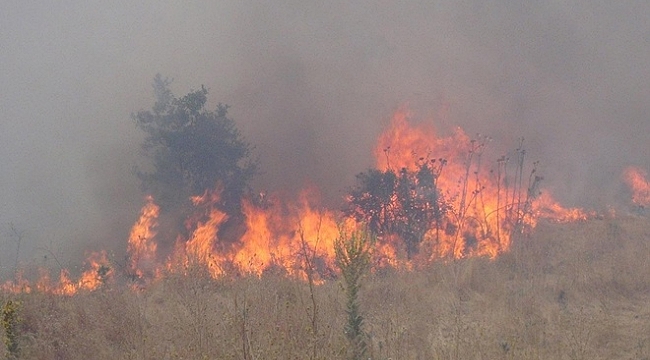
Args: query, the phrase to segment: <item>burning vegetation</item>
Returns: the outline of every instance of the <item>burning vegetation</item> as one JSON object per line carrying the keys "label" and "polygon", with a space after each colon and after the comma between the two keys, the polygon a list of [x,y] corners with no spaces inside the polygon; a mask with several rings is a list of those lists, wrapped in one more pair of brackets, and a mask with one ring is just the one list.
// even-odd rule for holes
{"label": "burning vegetation", "polygon": [[[227,107],[220,105],[215,112],[204,109],[208,92],[203,88],[178,99],[168,89],[169,81],[157,76],[154,83],[157,100],[152,111],[142,111],[134,115],[135,122],[148,135],[143,147],[152,161],[152,170],[136,172],[148,196],[128,239],[126,263],[119,268],[119,262],[109,260],[104,252],[94,253],[88,258],[87,271],[76,281],[72,281],[67,270],[61,270],[58,281],[52,282],[47,271],[33,284],[19,276],[3,285],[3,290],[11,292],[37,291],[65,295],[94,290],[118,278],[128,279],[138,288],[168,274],[188,275],[197,268],[213,278],[273,273],[318,282],[336,277],[335,243],[341,234],[366,227],[377,240],[373,243],[371,267],[375,270],[385,267],[412,269],[437,261],[479,256],[493,258],[510,249],[513,240],[530,233],[542,218],[558,222],[584,220],[595,214],[577,208],[565,209],[541,188],[542,178],[537,172],[537,162],[529,164],[523,138],[515,150],[495,159],[486,159],[491,139],[483,136],[470,137],[459,127],[449,136],[440,136],[430,125],[410,123],[407,110],[396,112],[388,129],[379,137],[374,151],[376,167],[358,174],[356,185],[350,189],[340,210],[326,209],[320,205],[317,189],[303,190],[295,202],[274,194],[255,194],[247,184],[257,171],[257,163],[250,159],[251,145],[245,142],[227,115]],[[633,201],[641,207],[650,203],[648,181],[641,169],[629,168],[624,178],[633,191]]]}
{"label": "burning vegetation", "polygon": [[636,167],[629,167],[624,171],[623,178],[624,180],[632,192],[632,201],[642,209],[650,205],[650,185],[647,174],[643,169]]}
{"label": "burning vegetation", "polygon": [[400,111],[394,116],[391,126],[379,139],[376,152],[378,167],[359,174],[357,185],[348,193],[342,212],[321,208],[316,189],[304,190],[297,201],[288,201],[277,194],[243,197],[241,207],[244,231],[237,239],[223,238],[229,234],[222,230],[231,215],[222,209],[221,189],[209,189],[203,195],[192,197],[192,210],[184,222],[184,229],[176,235],[173,250],[166,254],[157,252],[158,208],[149,196],[129,240],[131,275],[139,281],[145,283],[167,272],[187,273],[194,265],[204,268],[211,277],[251,275],[260,276],[266,272],[279,272],[293,277],[306,278],[305,249],[315,260],[313,264],[319,281],[336,276],[334,244],[341,231],[366,226],[377,238],[373,251],[374,269],[385,267],[411,268],[439,259],[451,259],[472,256],[487,256],[491,258],[508,249],[513,236],[528,233],[541,215],[556,221],[568,221],[586,218],[586,214],[578,209],[564,209],[547,195],[540,196],[539,184],[542,179],[534,167],[525,173],[525,150],[521,142],[513,161],[506,155],[498,160],[496,169],[482,168],[482,157],[489,138],[470,139],[460,128],[451,137],[439,137],[430,129],[409,124],[406,112]]}

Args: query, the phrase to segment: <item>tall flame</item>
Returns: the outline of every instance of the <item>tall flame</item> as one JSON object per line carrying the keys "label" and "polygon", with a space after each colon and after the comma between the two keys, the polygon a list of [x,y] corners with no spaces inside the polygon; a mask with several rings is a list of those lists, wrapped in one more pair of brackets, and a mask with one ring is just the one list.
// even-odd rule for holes
{"label": "tall flame", "polygon": [[632,200],[637,205],[645,207],[650,205],[650,185],[647,174],[644,170],[638,167],[629,167],[624,170],[623,178],[632,191]]}
{"label": "tall flame", "polygon": [[155,269],[157,245],[154,238],[157,233],[156,229],[159,212],[159,207],[155,204],[152,196],[146,196],[146,202],[141,211],[139,219],[132,227],[128,241],[128,252],[130,256],[130,269],[133,274],[139,278],[145,277],[145,273],[151,274]]}
{"label": "tall flame", "polygon": [[441,224],[429,230],[425,235],[432,257],[459,257],[474,255],[494,257],[509,247],[511,230],[514,224],[506,221],[506,216],[511,209],[504,206],[509,195],[503,179],[499,179],[489,175],[481,166],[481,156],[488,139],[471,140],[459,127],[449,137],[439,137],[432,126],[425,124],[416,126],[409,123],[409,111],[401,110],[394,115],[390,128],[379,137],[374,153],[376,158],[377,168],[383,171],[403,171],[416,172],[423,163],[439,164],[440,168],[435,180],[438,189],[451,205],[450,212]]}
{"label": "tall flame", "polygon": [[[522,145],[515,151],[512,159],[505,155],[492,165],[486,164],[482,157],[490,139],[485,137],[471,138],[459,127],[449,136],[441,138],[430,124],[413,125],[409,123],[410,112],[402,109],[394,115],[390,128],[380,136],[374,151],[377,167],[382,171],[392,171],[396,174],[405,173],[414,173],[422,169],[432,170],[439,197],[444,197],[449,210],[442,221],[425,234],[425,242],[433,257],[460,257],[473,255],[494,257],[509,248],[512,234],[535,226],[537,217],[541,216],[560,221],[570,221],[584,219],[588,216],[582,209],[564,209],[545,192],[540,198],[538,186],[542,178],[536,175],[534,166],[530,172],[524,173],[524,163],[526,152]],[[385,238],[396,245],[394,236]],[[399,208],[400,204],[393,201],[392,208]]]}
{"label": "tall flame", "polygon": [[[231,271],[242,274],[262,275],[265,271],[278,270],[288,275],[305,278],[305,261],[311,261],[315,267],[319,268],[318,274],[325,274],[333,270],[334,243],[338,234],[338,224],[332,211],[316,209],[314,203],[319,203],[313,190],[304,190],[297,202],[288,202],[275,195],[262,206],[254,205],[251,201],[245,200],[242,205],[246,229],[242,237],[234,243],[225,246],[223,240],[219,238],[219,231],[228,219],[227,215],[218,208],[219,197],[217,190],[192,199],[197,208],[206,209],[205,216],[195,216],[187,219],[186,226],[189,232],[186,237],[179,234],[174,252],[163,265],[159,263],[153,267],[159,269],[163,267],[170,272],[187,274],[188,269],[197,265],[207,270],[211,277],[217,278]],[[150,233],[149,229],[155,222],[156,211],[147,211],[156,207],[150,198],[142,211],[141,217],[131,234]],[[134,272],[146,277],[152,275],[136,267]],[[141,251],[142,246],[131,246],[131,250]],[[136,239],[147,239],[147,236],[137,236]],[[145,249],[156,249],[152,246]],[[137,266],[140,262],[132,262]]]}

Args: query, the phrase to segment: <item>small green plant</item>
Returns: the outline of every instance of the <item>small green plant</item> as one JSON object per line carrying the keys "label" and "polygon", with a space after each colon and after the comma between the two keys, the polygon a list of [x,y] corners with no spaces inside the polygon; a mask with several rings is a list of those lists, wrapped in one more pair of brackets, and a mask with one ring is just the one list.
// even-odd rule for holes
{"label": "small green plant", "polygon": [[2,325],[5,335],[3,340],[9,355],[10,359],[18,358],[19,353],[18,338],[18,329],[20,322],[18,311],[20,307],[20,302],[9,300],[5,302],[2,308]]}
{"label": "small green plant", "polygon": [[368,230],[364,230],[354,231],[349,234],[341,229],[335,245],[336,264],[340,270],[343,279],[346,296],[346,308],[347,320],[344,330],[350,346],[348,352],[350,358],[355,360],[363,358],[367,351],[367,346],[363,329],[363,318],[360,312],[360,306],[358,298],[361,285],[361,279],[368,269],[370,264],[370,251],[371,247],[374,242],[374,238]]}

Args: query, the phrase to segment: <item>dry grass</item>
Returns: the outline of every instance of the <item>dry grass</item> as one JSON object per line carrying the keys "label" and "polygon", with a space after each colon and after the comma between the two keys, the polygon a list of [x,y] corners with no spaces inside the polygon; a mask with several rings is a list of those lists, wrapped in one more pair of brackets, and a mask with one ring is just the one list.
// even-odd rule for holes
{"label": "dry grass", "polygon": [[[414,272],[384,271],[366,278],[360,294],[361,310],[364,316],[370,357],[377,359],[650,359],[650,224],[648,218],[630,217],[561,225],[541,223],[532,237],[516,241],[511,251],[494,260],[475,258],[448,263],[438,262],[426,270]],[[344,296],[340,283],[330,282],[313,289],[318,308],[318,334],[312,337],[312,302],[308,284],[274,275],[214,281],[198,274],[191,277],[171,276],[143,291],[120,290],[116,287],[88,294],[66,297],[38,294],[0,295],[3,304],[10,297],[21,301],[20,358],[33,359],[274,359],[344,359],[347,342],[342,330],[345,324]]]}

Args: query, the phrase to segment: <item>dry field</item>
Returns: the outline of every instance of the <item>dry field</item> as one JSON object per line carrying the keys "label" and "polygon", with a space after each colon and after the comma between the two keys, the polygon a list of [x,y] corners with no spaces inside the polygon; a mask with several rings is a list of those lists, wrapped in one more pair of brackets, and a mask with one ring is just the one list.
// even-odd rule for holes
{"label": "dry field", "polygon": [[[566,224],[540,223],[531,237],[517,240],[510,251],[494,260],[474,258],[448,262],[439,261],[420,271],[380,271],[365,277],[361,292],[361,310],[365,318],[369,358],[375,359],[650,359],[650,221],[648,217],[631,216]],[[145,290],[135,291],[116,285],[95,292],[68,297],[43,294],[0,294],[1,302],[18,301],[15,342],[19,359],[337,359],[346,357],[344,294],[340,283],[334,280],[314,288],[317,309],[314,323],[311,294],[307,283],[271,274],[258,278],[210,280],[198,272],[192,277],[168,277]],[[5,345],[2,350],[2,358],[12,357]]]}

